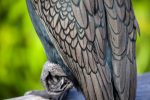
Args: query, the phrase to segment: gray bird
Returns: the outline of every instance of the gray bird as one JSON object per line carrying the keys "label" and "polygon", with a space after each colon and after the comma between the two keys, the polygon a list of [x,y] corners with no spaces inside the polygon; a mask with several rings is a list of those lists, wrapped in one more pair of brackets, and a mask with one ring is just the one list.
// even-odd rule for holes
{"label": "gray bird", "polygon": [[82,91],[86,99],[87,100],[135,100],[136,90],[136,56],[135,45],[137,32],[139,32],[139,28],[133,10],[131,0],[26,0],[27,2],[29,13],[33,23],[36,31],[43,44],[49,61],[45,65],[42,72],[41,79],[49,94],[52,99],[62,99],[69,89],[75,86],[77,89]]}

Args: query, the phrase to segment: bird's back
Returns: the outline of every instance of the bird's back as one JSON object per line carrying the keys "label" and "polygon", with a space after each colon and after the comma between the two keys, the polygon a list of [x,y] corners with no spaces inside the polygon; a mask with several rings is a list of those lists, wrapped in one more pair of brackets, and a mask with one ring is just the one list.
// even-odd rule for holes
{"label": "bird's back", "polygon": [[[53,44],[55,49],[57,50],[56,55],[58,52],[60,56],[59,56],[65,65],[77,80],[87,100],[132,100],[135,98],[136,78],[136,71],[135,50],[136,30],[138,26],[133,12],[132,5],[130,0],[68,0],[31,0],[34,7],[34,9],[40,18],[46,30],[47,36]],[[47,50],[48,53],[52,50]]]}

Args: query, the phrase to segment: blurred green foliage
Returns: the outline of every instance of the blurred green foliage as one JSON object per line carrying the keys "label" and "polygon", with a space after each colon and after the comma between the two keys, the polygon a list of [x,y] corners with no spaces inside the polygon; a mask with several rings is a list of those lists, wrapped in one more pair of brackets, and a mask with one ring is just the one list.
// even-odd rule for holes
{"label": "blurred green foliage", "polygon": [[[40,75],[42,68],[43,65],[46,60],[46,57],[41,43],[35,32],[30,19],[28,13],[25,0],[0,0],[0,99],[13,97],[16,96],[23,95],[25,91],[36,89],[42,89],[42,87],[40,81]],[[137,59],[138,73],[142,73],[150,71],[150,66],[149,68],[150,62],[150,11],[149,0],[133,0],[133,4],[136,16],[139,23],[141,34],[140,39],[138,35],[137,44]]]}
{"label": "blurred green foliage", "polygon": [[42,68],[43,65],[46,60],[46,58],[42,45],[37,36],[35,32],[30,19],[28,13],[25,0],[0,0],[0,100],[3,98],[8,98],[16,96],[23,95],[25,91],[35,89],[42,89],[42,87],[40,83],[40,75]]}

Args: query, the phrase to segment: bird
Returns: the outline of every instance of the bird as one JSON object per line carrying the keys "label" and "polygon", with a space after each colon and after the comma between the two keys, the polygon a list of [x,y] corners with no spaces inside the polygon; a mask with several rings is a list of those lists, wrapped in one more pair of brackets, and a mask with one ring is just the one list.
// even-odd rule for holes
{"label": "bird", "polygon": [[43,44],[46,54],[50,63],[56,64],[55,66],[59,65],[62,69],[68,78],[72,83],[77,89],[82,91],[84,95],[86,100],[135,100],[136,92],[137,73],[136,68],[136,41],[137,33],[139,33],[139,28],[138,23],[135,16],[131,0],[26,0],[27,2],[29,13],[33,23],[36,31],[40,39]]}

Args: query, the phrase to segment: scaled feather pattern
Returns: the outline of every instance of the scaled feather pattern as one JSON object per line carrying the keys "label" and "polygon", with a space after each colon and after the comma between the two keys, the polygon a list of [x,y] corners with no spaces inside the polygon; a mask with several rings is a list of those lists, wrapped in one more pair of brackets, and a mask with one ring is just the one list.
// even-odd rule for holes
{"label": "scaled feather pattern", "polygon": [[136,34],[138,30],[138,26],[133,10],[131,0],[31,0],[35,11],[39,17],[45,27],[47,33],[55,48],[58,52],[62,59],[64,63],[78,81],[79,85],[85,96],[86,100],[135,100],[136,84],[136,61],[135,50]]}

